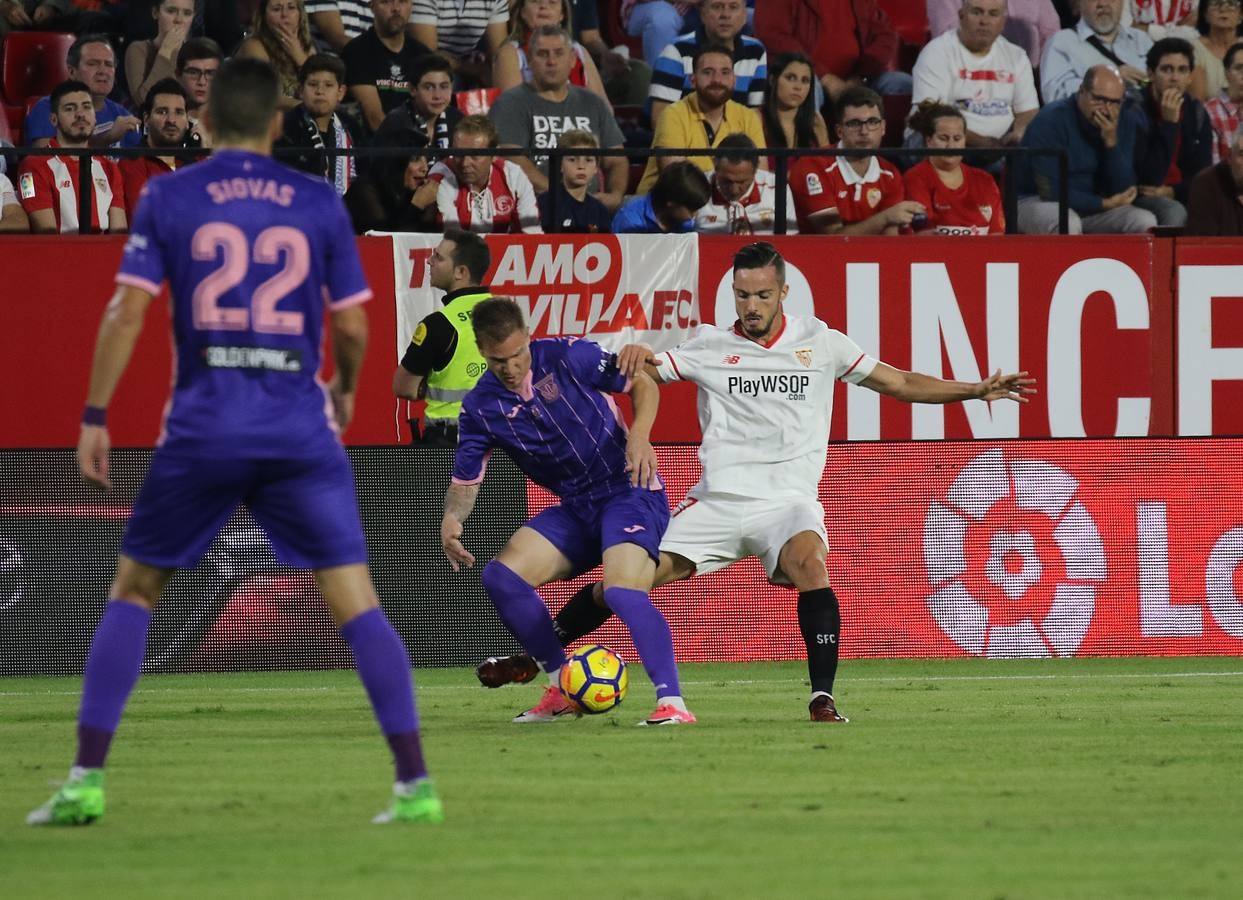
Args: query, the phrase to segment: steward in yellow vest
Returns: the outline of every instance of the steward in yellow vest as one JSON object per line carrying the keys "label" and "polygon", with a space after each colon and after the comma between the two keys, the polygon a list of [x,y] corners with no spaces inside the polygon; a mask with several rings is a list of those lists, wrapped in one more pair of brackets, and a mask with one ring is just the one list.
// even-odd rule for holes
{"label": "steward in yellow vest", "polygon": [[424,428],[420,434],[417,420],[410,421],[414,441],[429,446],[456,447],[458,418],[462,400],[486,370],[486,365],[476,345],[470,316],[475,305],[492,295],[483,282],[491,263],[490,254],[482,236],[469,232],[449,230],[428,260],[430,285],[447,292],[442,300],[444,308],[426,316],[418,325],[393,379],[394,394],[408,400],[426,399]]}

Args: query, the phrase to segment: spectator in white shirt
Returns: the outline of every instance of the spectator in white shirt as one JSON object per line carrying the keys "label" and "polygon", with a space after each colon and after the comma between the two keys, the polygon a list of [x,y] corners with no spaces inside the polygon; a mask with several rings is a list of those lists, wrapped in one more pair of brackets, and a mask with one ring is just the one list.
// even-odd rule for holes
{"label": "spectator in white shirt", "polygon": [[[1006,21],[1002,36],[1026,51],[1033,68],[1038,68],[1044,46],[1061,27],[1058,14],[1051,0],[1007,0]],[[960,0],[927,0],[927,12],[930,36],[934,38],[959,27]]]}
{"label": "spectator in white shirt", "polygon": [[[913,69],[913,109],[926,100],[934,100],[961,109],[967,124],[966,144],[969,149],[984,150],[1018,144],[1027,125],[1037,112],[1039,103],[1030,61],[1022,49],[1001,36],[1006,22],[1006,0],[961,0],[958,29],[933,38],[922,50]],[[923,146],[920,136],[908,128],[906,144]],[[990,160],[968,159],[971,164],[985,164]]]}

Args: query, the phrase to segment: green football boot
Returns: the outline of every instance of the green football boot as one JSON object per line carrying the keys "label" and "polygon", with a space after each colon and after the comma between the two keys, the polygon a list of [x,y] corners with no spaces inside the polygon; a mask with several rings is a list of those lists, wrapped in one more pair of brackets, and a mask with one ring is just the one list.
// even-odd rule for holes
{"label": "green football boot", "polygon": [[394,785],[392,805],[372,820],[374,824],[386,824],[394,822],[416,822],[439,823],[444,822],[444,813],[442,804],[431,781],[425,778],[412,782],[399,782]]}
{"label": "green football boot", "polygon": [[69,778],[46,803],[29,813],[26,819],[27,825],[84,825],[92,823],[103,815],[105,807],[103,784],[105,775],[102,769],[84,769],[75,766],[70,772]]}

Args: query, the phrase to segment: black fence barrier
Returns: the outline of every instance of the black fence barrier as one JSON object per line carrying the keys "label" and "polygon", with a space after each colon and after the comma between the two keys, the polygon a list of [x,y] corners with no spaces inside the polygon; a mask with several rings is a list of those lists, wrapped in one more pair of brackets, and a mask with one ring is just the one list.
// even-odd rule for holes
{"label": "black fence barrier", "polygon": [[[773,159],[776,180],[774,220],[774,233],[786,234],[786,193],[790,161],[805,157],[879,157],[896,163],[929,156],[964,156],[963,149],[881,148],[873,150],[848,150],[827,148],[776,148],[746,151],[711,149],[643,148],[600,148],[591,150],[590,155],[636,159],[702,156],[750,156]],[[1057,203],[1059,208],[1058,234],[1069,234],[1069,165],[1065,149],[1040,149],[1021,147],[989,148],[987,154],[1006,160],[1002,193],[1007,233],[1017,233],[1017,192],[1012,161],[1028,156],[1056,158],[1058,163]],[[363,160],[420,156],[432,162],[445,158],[476,156],[522,157],[532,154],[530,149],[509,147],[473,150],[421,147],[361,147],[342,149],[326,148],[313,151],[333,161],[342,156]],[[115,158],[172,157],[194,161],[210,154],[202,148],[19,148],[16,153],[26,156],[62,156],[75,158],[79,167],[79,184],[90,184],[89,158],[100,156]],[[560,158],[569,155],[584,155],[584,148],[541,148],[536,155],[549,157],[549,183],[550,199],[555,207],[563,187],[560,176]],[[79,222],[89,223],[91,219],[93,192],[78,190]],[[276,148],[272,154],[279,160],[306,155],[307,148]]]}

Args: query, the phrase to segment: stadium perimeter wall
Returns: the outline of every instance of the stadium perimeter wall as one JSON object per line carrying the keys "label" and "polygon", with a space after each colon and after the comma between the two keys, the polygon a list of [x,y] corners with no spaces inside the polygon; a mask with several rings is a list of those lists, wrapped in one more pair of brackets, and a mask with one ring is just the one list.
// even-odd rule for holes
{"label": "stadium perimeter wall", "polygon": [[[844,606],[844,656],[1005,656],[1243,653],[1243,484],[1236,461],[1243,443],[1243,245],[1225,240],[1010,238],[965,242],[791,238],[779,242],[791,265],[791,307],[813,311],[892,363],[967,379],[997,367],[1029,369],[1040,378],[1042,394],[1025,408],[915,409],[840,386],[834,438],[821,494],[831,545],[829,568]],[[122,246],[121,238],[5,239],[5,324],[0,339],[10,383],[0,403],[0,675],[78,672],[103,603],[119,536],[156,434],[171,372],[166,311],[158,303],[111,412],[118,485],[106,498],[77,483],[72,451],[96,324]],[[377,581],[386,605],[420,665],[458,665],[514,648],[472,573],[452,576],[437,547],[440,503],[451,455],[406,445],[404,421],[413,411],[391,401],[388,383],[406,320],[436,301],[418,281],[428,239],[399,235],[358,241],[378,300],[370,305],[373,339],[350,440]],[[722,288],[738,238],[696,239],[690,248],[596,237],[495,239],[493,286],[526,302],[538,333],[579,333],[613,344],[638,337],[663,346],[729,312]],[[350,662],[305,576],[279,567],[253,521],[240,512],[197,570],[178,575],[155,619],[149,668],[167,671],[340,666]],[[769,586],[751,560],[724,572],[659,591],[682,659],[792,659],[801,655],[790,592]],[[483,559],[548,498],[500,460],[492,466],[470,531]],[[657,437],[671,501],[677,501],[696,479],[694,394],[666,390]],[[633,656],[623,632],[610,623],[601,640]],[[573,588],[555,586],[545,592],[554,609]]]}

